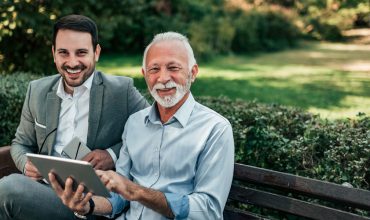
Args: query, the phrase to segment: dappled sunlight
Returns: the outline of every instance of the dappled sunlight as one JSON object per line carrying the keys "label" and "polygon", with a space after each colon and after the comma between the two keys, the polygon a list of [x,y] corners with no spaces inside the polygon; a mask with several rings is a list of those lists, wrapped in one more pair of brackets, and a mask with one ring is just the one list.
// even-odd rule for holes
{"label": "dappled sunlight", "polygon": [[365,113],[366,115],[370,115],[370,97],[351,96],[347,96],[342,99],[341,103],[341,107],[321,108],[312,107],[308,108],[309,111],[319,115],[324,118],[335,119],[339,119],[345,117],[350,118],[354,118],[360,113]]}
{"label": "dappled sunlight", "polygon": [[362,61],[347,63],[342,65],[342,69],[346,71],[357,71],[368,72],[370,75],[370,56],[368,62]]}
{"label": "dappled sunlight", "polygon": [[[226,96],[234,99],[255,100],[265,103],[277,103],[289,106],[301,107],[314,113],[318,113],[325,118],[332,118],[355,117],[360,111],[370,115],[370,49],[365,46],[324,43],[308,43],[302,48],[263,54],[258,54],[254,56],[234,55],[219,57],[207,63],[200,62],[198,77],[192,87],[193,95],[215,96]],[[145,82],[141,74],[141,56],[125,57],[114,55],[102,59],[97,68],[107,73],[132,77],[135,79],[135,84],[141,91],[146,90]]]}
{"label": "dappled sunlight", "polygon": [[320,49],[330,50],[337,51],[345,51],[352,52],[365,51],[370,52],[370,45],[353,44],[335,43],[320,43],[322,44],[317,44],[317,48]]}

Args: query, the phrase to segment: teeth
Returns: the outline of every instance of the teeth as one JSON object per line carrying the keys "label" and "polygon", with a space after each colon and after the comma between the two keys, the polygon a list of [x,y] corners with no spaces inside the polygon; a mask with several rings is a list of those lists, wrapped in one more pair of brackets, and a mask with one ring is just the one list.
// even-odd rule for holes
{"label": "teeth", "polygon": [[77,73],[81,71],[80,69],[74,70],[70,69],[66,69],[68,73],[74,74]]}

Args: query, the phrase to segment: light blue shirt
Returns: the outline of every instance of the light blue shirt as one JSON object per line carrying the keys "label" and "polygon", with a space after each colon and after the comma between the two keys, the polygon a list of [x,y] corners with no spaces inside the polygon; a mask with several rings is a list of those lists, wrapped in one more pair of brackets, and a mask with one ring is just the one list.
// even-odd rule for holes
{"label": "light blue shirt", "polygon": [[[234,144],[231,124],[226,119],[214,111],[196,102],[190,93],[187,100],[167,123],[162,124],[155,104],[130,116],[126,124],[122,138],[123,144],[116,166],[116,171],[142,186],[161,191],[165,196],[169,205],[177,219],[223,219],[222,215],[231,185],[234,165]],[[124,207],[130,203],[130,209],[117,219],[166,219],[165,217],[137,202],[130,202],[114,193],[110,200],[113,208],[112,216],[122,211]]]}

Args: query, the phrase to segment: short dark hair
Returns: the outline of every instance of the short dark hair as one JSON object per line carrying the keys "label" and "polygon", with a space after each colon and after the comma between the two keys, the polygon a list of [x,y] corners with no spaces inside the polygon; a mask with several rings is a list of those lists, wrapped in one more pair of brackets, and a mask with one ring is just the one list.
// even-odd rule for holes
{"label": "short dark hair", "polygon": [[53,46],[55,46],[56,42],[56,37],[59,30],[71,30],[90,33],[90,34],[92,38],[92,42],[94,51],[96,50],[96,47],[98,43],[98,31],[97,26],[93,20],[85,16],[81,15],[68,15],[61,18],[54,24],[53,33]]}

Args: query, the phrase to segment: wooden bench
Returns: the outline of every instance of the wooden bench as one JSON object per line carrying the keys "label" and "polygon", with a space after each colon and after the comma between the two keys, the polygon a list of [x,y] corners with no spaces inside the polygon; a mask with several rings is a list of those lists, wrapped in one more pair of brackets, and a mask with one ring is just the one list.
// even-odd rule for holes
{"label": "wooden bench", "polygon": [[0,178],[3,178],[1,177],[6,176],[12,173],[19,173],[19,171],[16,167],[10,155],[10,146],[3,146],[5,147],[0,147]]}
{"label": "wooden bench", "polygon": [[[292,219],[301,219],[301,217],[305,217],[309,219],[323,219],[327,220],[338,219],[370,219],[370,191],[346,187],[341,185],[331,183],[298,176],[274,171],[241,164],[235,164],[233,184],[229,196],[228,202],[224,212],[224,220],[254,219],[267,219],[271,218],[271,214],[260,214],[269,210],[278,210],[280,217],[274,217],[279,219],[284,213],[288,215],[299,216]],[[10,156],[10,147],[0,147],[0,178],[14,172],[19,172],[16,168]],[[252,206],[256,209],[262,208],[261,213],[257,214],[242,209]],[[368,217],[352,213],[353,210],[362,210]],[[319,205],[316,200],[322,201]]]}
{"label": "wooden bench", "polygon": [[[282,213],[299,217],[293,218],[290,215],[290,219],[302,219],[301,217],[305,217],[309,219],[322,219],[326,220],[339,219],[370,219],[370,191],[348,187],[340,185],[284,173],[241,164],[235,164],[234,179],[232,187],[229,196],[229,200],[224,212],[224,217],[226,220],[231,219],[265,219],[266,216],[259,215],[236,208],[234,206],[252,206],[256,209],[261,209],[266,212],[266,210],[278,210],[280,215],[278,219],[283,218]],[[363,216],[351,213],[353,210],[362,211],[361,215],[367,215]],[[319,205],[316,201],[320,201]]]}

